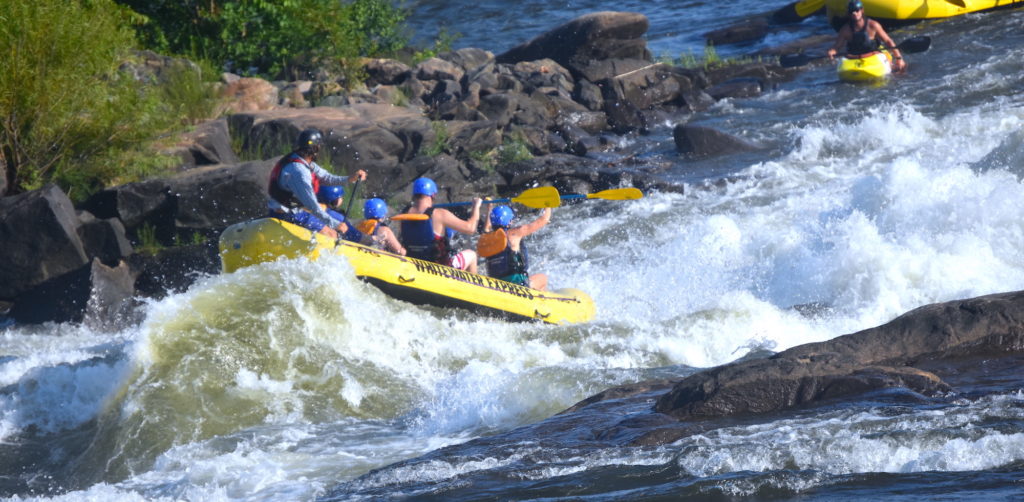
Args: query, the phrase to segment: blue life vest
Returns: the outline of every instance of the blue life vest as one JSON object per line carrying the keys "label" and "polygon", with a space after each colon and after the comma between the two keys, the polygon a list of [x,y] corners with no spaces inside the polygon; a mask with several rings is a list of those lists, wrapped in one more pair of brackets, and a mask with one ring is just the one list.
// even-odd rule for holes
{"label": "blue life vest", "polygon": [[449,264],[451,256],[451,248],[447,232],[444,236],[436,236],[433,231],[432,218],[433,208],[428,208],[424,213],[429,217],[425,221],[401,221],[401,243],[406,250],[409,257],[442,264]]}

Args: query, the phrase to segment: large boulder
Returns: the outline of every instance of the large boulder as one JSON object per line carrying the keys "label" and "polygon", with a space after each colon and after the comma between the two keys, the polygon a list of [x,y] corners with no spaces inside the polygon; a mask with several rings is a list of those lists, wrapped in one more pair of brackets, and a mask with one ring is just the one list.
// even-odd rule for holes
{"label": "large boulder", "polygon": [[760,413],[779,410],[828,398],[837,398],[890,387],[904,387],[923,394],[945,391],[948,387],[936,375],[913,367],[927,362],[1024,352],[1024,292],[1014,292],[930,305],[913,310],[886,324],[824,342],[802,345],[765,359],[742,361],[699,373],[683,379],[656,401],[655,410],[681,419],[714,417],[743,413]]}
{"label": "large boulder", "polygon": [[605,11],[583,15],[539,36],[496,57],[498,63],[512,64],[523,61],[532,61],[550,58],[568,69],[578,77],[583,69],[590,65],[592,61],[608,59],[639,59],[650,60],[651,56],[643,36],[649,28],[648,18],[641,13]]}
{"label": "large boulder", "polygon": [[151,220],[155,217],[167,217],[171,215],[173,210],[173,200],[167,180],[155,179],[112,187],[96,193],[82,204],[81,208],[101,219],[118,218],[127,229],[134,229],[147,220]]}
{"label": "large boulder", "polygon": [[199,166],[222,164],[235,164],[240,161],[232,148],[232,144],[227,122],[225,117],[199,124],[193,131],[183,136],[181,143],[171,149],[181,157],[186,168],[191,168]]}
{"label": "large boulder", "polygon": [[78,233],[79,220],[70,200],[56,185],[48,185],[38,190],[0,199],[0,257],[0,299],[12,299],[35,285],[79,268],[88,263],[89,259]]}
{"label": "large boulder", "polygon": [[271,171],[276,161],[269,160],[248,162],[233,166],[196,169],[167,180],[169,189],[175,199],[171,214],[176,236],[197,232],[204,234],[212,234],[234,223],[262,216],[267,213],[267,185]]}
{"label": "large boulder", "polygon": [[31,288],[17,297],[8,315],[17,322],[24,324],[36,324],[46,322],[79,322],[88,321],[100,327],[116,326],[130,311],[134,280],[127,265],[123,261],[117,267],[108,267],[95,258],[90,264],[84,265],[73,271],[47,280]]}
{"label": "large boulder", "polygon": [[222,95],[228,100],[224,112],[229,113],[250,112],[277,108],[279,89],[271,83],[259,78],[240,78],[229,83],[223,88]]}
{"label": "large boulder", "polygon": [[755,151],[761,148],[759,145],[744,139],[736,137],[716,129],[688,124],[678,124],[673,131],[673,135],[676,146],[678,152],[690,157],[710,157],[745,152]]}
{"label": "large boulder", "polygon": [[98,219],[85,210],[79,213],[80,224],[78,228],[78,233],[88,257],[97,258],[107,265],[114,266],[123,258],[128,256],[134,251],[129,241],[123,224],[115,218]]}

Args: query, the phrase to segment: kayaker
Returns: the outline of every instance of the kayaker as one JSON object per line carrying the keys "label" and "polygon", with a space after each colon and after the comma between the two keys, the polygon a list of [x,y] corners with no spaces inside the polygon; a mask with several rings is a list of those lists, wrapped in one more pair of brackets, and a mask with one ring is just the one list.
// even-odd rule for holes
{"label": "kayaker", "polygon": [[459,218],[446,209],[433,207],[433,198],[437,191],[436,183],[431,178],[417,178],[413,184],[413,200],[405,214],[424,214],[428,216],[427,220],[413,221],[402,221],[400,241],[407,251],[408,256],[445,265],[475,273],[478,269],[476,252],[469,248],[455,253],[451,246],[449,230],[469,235],[476,234],[482,199],[474,198],[470,217],[466,220]]}
{"label": "kayaker", "polygon": [[318,129],[306,129],[299,134],[294,150],[280,159],[272,170],[268,186],[270,216],[293,223],[335,239],[349,230],[349,225],[330,216],[325,209],[318,204],[316,194],[321,185],[332,186],[366,179],[366,171],[360,170],[347,178],[330,173],[316,163],[315,160],[323,144],[323,135]]}
{"label": "kayaker", "polygon": [[364,209],[363,213],[365,218],[357,227],[360,232],[371,237],[375,243],[384,249],[393,253],[401,255],[406,255],[406,250],[400,243],[392,230],[388,227],[386,222],[384,221],[387,216],[388,209],[385,201],[379,198],[370,198],[364,204]]}
{"label": "kayaker", "polygon": [[516,214],[511,208],[505,205],[498,205],[491,210],[489,219],[485,225],[485,234],[480,237],[477,248],[479,255],[485,259],[489,276],[540,290],[546,290],[548,279],[545,274],[528,274],[528,254],[522,239],[546,226],[551,219],[552,208],[545,208],[537,219],[527,224],[514,227],[509,227]]}
{"label": "kayaker", "polygon": [[900,72],[905,70],[906,64],[900,51],[881,25],[877,21],[867,18],[864,14],[864,8],[861,0],[851,0],[847,6],[849,21],[840,28],[834,46],[827,51],[828,58],[834,59],[839,50],[845,45],[847,54],[857,56],[879,51],[883,47],[889,50],[892,57],[891,64],[893,72]]}

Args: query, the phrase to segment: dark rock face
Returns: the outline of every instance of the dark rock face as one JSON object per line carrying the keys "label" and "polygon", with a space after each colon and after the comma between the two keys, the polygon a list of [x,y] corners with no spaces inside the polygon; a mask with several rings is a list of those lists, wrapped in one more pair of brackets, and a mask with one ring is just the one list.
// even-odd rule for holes
{"label": "dark rock face", "polygon": [[69,198],[56,185],[49,185],[39,190],[0,199],[0,256],[4,257],[0,262],[0,298],[11,299],[26,291],[34,285],[79,268],[89,262],[85,249],[78,233],[79,220]]}
{"label": "dark rock face", "polygon": [[87,256],[98,258],[105,264],[112,266],[116,265],[121,259],[130,255],[134,251],[127,237],[123,224],[117,218],[97,219],[88,212],[83,211],[79,216],[81,223],[77,230],[82,242]]}
{"label": "dark rock face", "polygon": [[108,267],[95,258],[91,264],[83,266],[72,272],[50,279],[31,288],[16,299],[8,315],[20,323],[65,322],[81,322],[87,319],[102,325],[116,323],[117,317],[128,312],[133,291],[134,280],[126,264],[122,263],[115,267]]}
{"label": "dark rock face", "polygon": [[743,139],[732,136],[720,131],[710,128],[685,124],[680,124],[674,128],[673,135],[678,153],[696,157],[706,157],[738,152],[746,152],[759,150],[759,146]]}
{"label": "dark rock face", "polygon": [[934,374],[910,366],[928,362],[932,367],[936,361],[1024,352],[1024,292],[1015,292],[931,305],[916,309],[884,325],[819,343],[803,345],[780,353],[770,358],[734,363],[690,376],[676,383],[672,390],[658,399],[654,410],[681,419],[716,417],[737,414],[770,412],[826,399],[843,397],[891,387],[904,387],[922,394],[948,391],[950,387]]}
{"label": "dark rock face", "polygon": [[598,12],[581,16],[565,24],[539,36],[498,56],[496,62],[513,64],[522,61],[533,61],[547,58],[552,59],[576,74],[595,60],[616,59],[637,59],[650,60],[651,56],[642,37],[649,27],[648,19],[643,14],[626,12]]}

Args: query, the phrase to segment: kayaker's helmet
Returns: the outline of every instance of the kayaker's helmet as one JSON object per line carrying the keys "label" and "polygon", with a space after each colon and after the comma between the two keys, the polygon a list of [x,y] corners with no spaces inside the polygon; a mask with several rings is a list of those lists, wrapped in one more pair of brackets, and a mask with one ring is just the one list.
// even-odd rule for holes
{"label": "kayaker's helmet", "polygon": [[859,0],[850,0],[847,5],[847,12],[848,14],[864,9],[863,3]]}
{"label": "kayaker's helmet", "polygon": [[499,205],[492,208],[490,215],[490,221],[493,227],[507,228],[513,219],[514,219],[515,215],[513,211],[509,206],[503,205]]}
{"label": "kayaker's helmet", "polygon": [[323,135],[318,129],[310,128],[302,131],[298,137],[295,148],[300,154],[307,155],[314,158],[323,145]]}
{"label": "kayaker's helmet", "polygon": [[342,186],[334,185],[329,186],[325,185],[320,187],[317,193],[318,201],[325,204],[331,205],[340,198],[344,196],[344,190]]}
{"label": "kayaker's helmet", "polygon": [[371,198],[366,201],[364,205],[364,217],[370,219],[383,219],[387,214],[388,209],[385,201],[379,198]]}
{"label": "kayaker's helmet", "polygon": [[419,195],[434,196],[438,190],[435,182],[429,178],[417,178],[413,185],[413,195]]}

